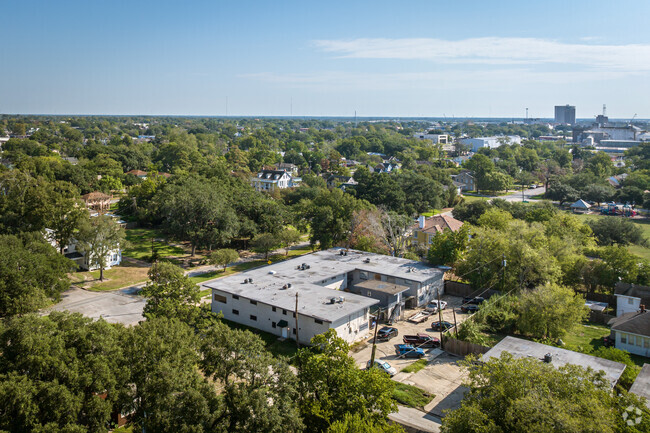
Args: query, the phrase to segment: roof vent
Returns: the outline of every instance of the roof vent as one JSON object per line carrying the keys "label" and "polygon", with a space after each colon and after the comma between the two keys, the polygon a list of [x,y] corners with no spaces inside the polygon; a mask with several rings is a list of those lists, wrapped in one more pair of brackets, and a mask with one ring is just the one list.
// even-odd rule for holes
{"label": "roof vent", "polygon": [[253,283],[253,279],[252,278],[248,278],[248,282],[251,283]]}
{"label": "roof vent", "polygon": [[268,273],[271,275],[275,275],[276,273],[276,271],[274,270],[270,270]]}
{"label": "roof vent", "polygon": [[292,286],[292,284],[291,283],[287,283],[286,287],[287,285],[287,288],[291,288]]}
{"label": "roof vent", "polygon": [[553,359],[553,357],[551,353],[548,353],[544,355],[543,361],[546,363],[551,363]]}
{"label": "roof vent", "polygon": [[370,258],[366,258],[365,260],[364,258],[364,263],[370,263]]}
{"label": "roof vent", "polygon": [[248,279],[244,279],[243,284],[247,284],[248,283]]}
{"label": "roof vent", "polygon": [[286,290],[288,287],[288,285],[286,284],[283,286],[282,286],[281,290]]}

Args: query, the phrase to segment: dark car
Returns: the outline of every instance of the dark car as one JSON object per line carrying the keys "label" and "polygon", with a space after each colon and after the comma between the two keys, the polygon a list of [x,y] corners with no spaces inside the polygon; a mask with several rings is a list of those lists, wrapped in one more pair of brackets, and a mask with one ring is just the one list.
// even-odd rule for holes
{"label": "dark car", "polygon": [[473,304],[465,304],[460,307],[460,310],[465,313],[473,313],[479,310],[479,305]]}
{"label": "dark car", "polygon": [[431,326],[434,331],[446,331],[454,327],[455,326],[451,323],[446,321],[439,322],[441,321],[436,321],[432,322]]}
{"label": "dark car", "polygon": [[382,328],[378,330],[377,337],[378,340],[383,341],[387,341],[394,337],[398,336],[398,331],[396,328],[392,327],[382,327]]}
{"label": "dark car", "polygon": [[481,297],[474,297],[472,298],[468,297],[464,297],[463,299],[463,303],[466,304],[468,304],[479,305],[485,301],[485,298]]}
{"label": "dark car", "polygon": [[432,348],[440,346],[440,341],[438,338],[429,336],[428,334],[419,333],[415,335],[405,335],[403,338],[403,343],[412,345],[416,347],[430,347]]}

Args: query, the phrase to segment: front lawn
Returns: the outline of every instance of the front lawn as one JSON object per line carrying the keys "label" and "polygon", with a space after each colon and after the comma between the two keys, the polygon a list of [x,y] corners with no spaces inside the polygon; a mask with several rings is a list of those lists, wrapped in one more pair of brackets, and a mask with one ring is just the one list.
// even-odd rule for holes
{"label": "front lawn", "polygon": [[189,253],[181,247],[169,244],[166,236],[159,229],[144,228],[126,229],[126,238],[130,245],[123,252],[124,256],[140,260],[150,260],[152,253],[152,238],[154,239],[153,246],[160,258],[172,256],[182,256]]}
{"label": "front lawn", "polygon": [[99,282],[100,270],[77,272],[70,274],[71,281],[78,286],[93,291],[108,291],[130,286],[147,281],[148,277],[147,273],[150,268],[131,265],[123,261],[123,265],[114,267],[104,271],[104,282]]}
{"label": "front lawn", "polygon": [[435,398],[435,396],[417,387],[402,383],[397,382],[393,394],[393,399],[402,405],[413,408],[422,409],[431,401]]}

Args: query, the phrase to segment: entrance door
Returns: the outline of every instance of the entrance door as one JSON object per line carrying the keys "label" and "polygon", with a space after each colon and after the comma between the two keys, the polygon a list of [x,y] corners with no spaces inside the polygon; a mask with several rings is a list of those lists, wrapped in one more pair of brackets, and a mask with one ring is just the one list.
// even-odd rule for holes
{"label": "entrance door", "polygon": [[288,331],[287,333],[288,329],[286,328],[282,328],[281,335],[282,333],[282,338],[286,338],[285,339],[287,338]]}

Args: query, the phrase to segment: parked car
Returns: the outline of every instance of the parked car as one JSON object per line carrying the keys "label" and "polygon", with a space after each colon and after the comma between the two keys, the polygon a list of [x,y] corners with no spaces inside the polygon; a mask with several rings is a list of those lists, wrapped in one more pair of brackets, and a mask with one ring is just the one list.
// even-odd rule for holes
{"label": "parked car", "polygon": [[403,343],[408,344],[418,347],[431,347],[431,348],[440,346],[440,340],[427,334],[419,333],[415,335],[405,335],[403,338]]}
{"label": "parked car", "polygon": [[446,321],[439,322],[441,321],[434,321],[431,326],[434,331],[446,331],[454,327],[455,326],[451,323]]}
{"label": "parked car", "polygon": [[383,341],[387,341],[393,338],[394,337],[398,336],[398,331],[397,329],[393,327],[389,327],[385,326],[378,330],[377,337],[378,340]]}
{"label": "parked car", "polygon": [[463,299],[463,303],[466,304],[470,304],[479,305],[485,301],[485,298],[481,297],[474,297],[472,298],[468,297],[464,297]]}
{"label": "parked car", "polygon": [[419,348],[416,348],[410,345],[406,344],[397,345],[396,350],[397,355],[400,356],[410,358],[410,357],[417,358],[422,358],[425,354],[423,350]]}
{"label": "parked car", "polygon": [[[434,312],[434,313],[438,311],[438,302],[439,301],[436,300],[432,301],[428,304],[427,305],[425,309],[427,311]],[[447,302],[443,301],[440,301],[440,307],[443,311],[447,306]]]}
{"label": "parked car", "polygon": [[[391,377],[397,374],[397,370],[388,363],[384,361],[376,360],[374,362],[374,367],[379,369],[384,372],[390,375]],[[371,369],[370,361],[368,361],[367,365],[367,369]]]}
{"label": "parked car", "polygon": [[479,310],[479,305],[473,304],[465,304],[460,307],[460,310],[465,313],[473,313]]}

